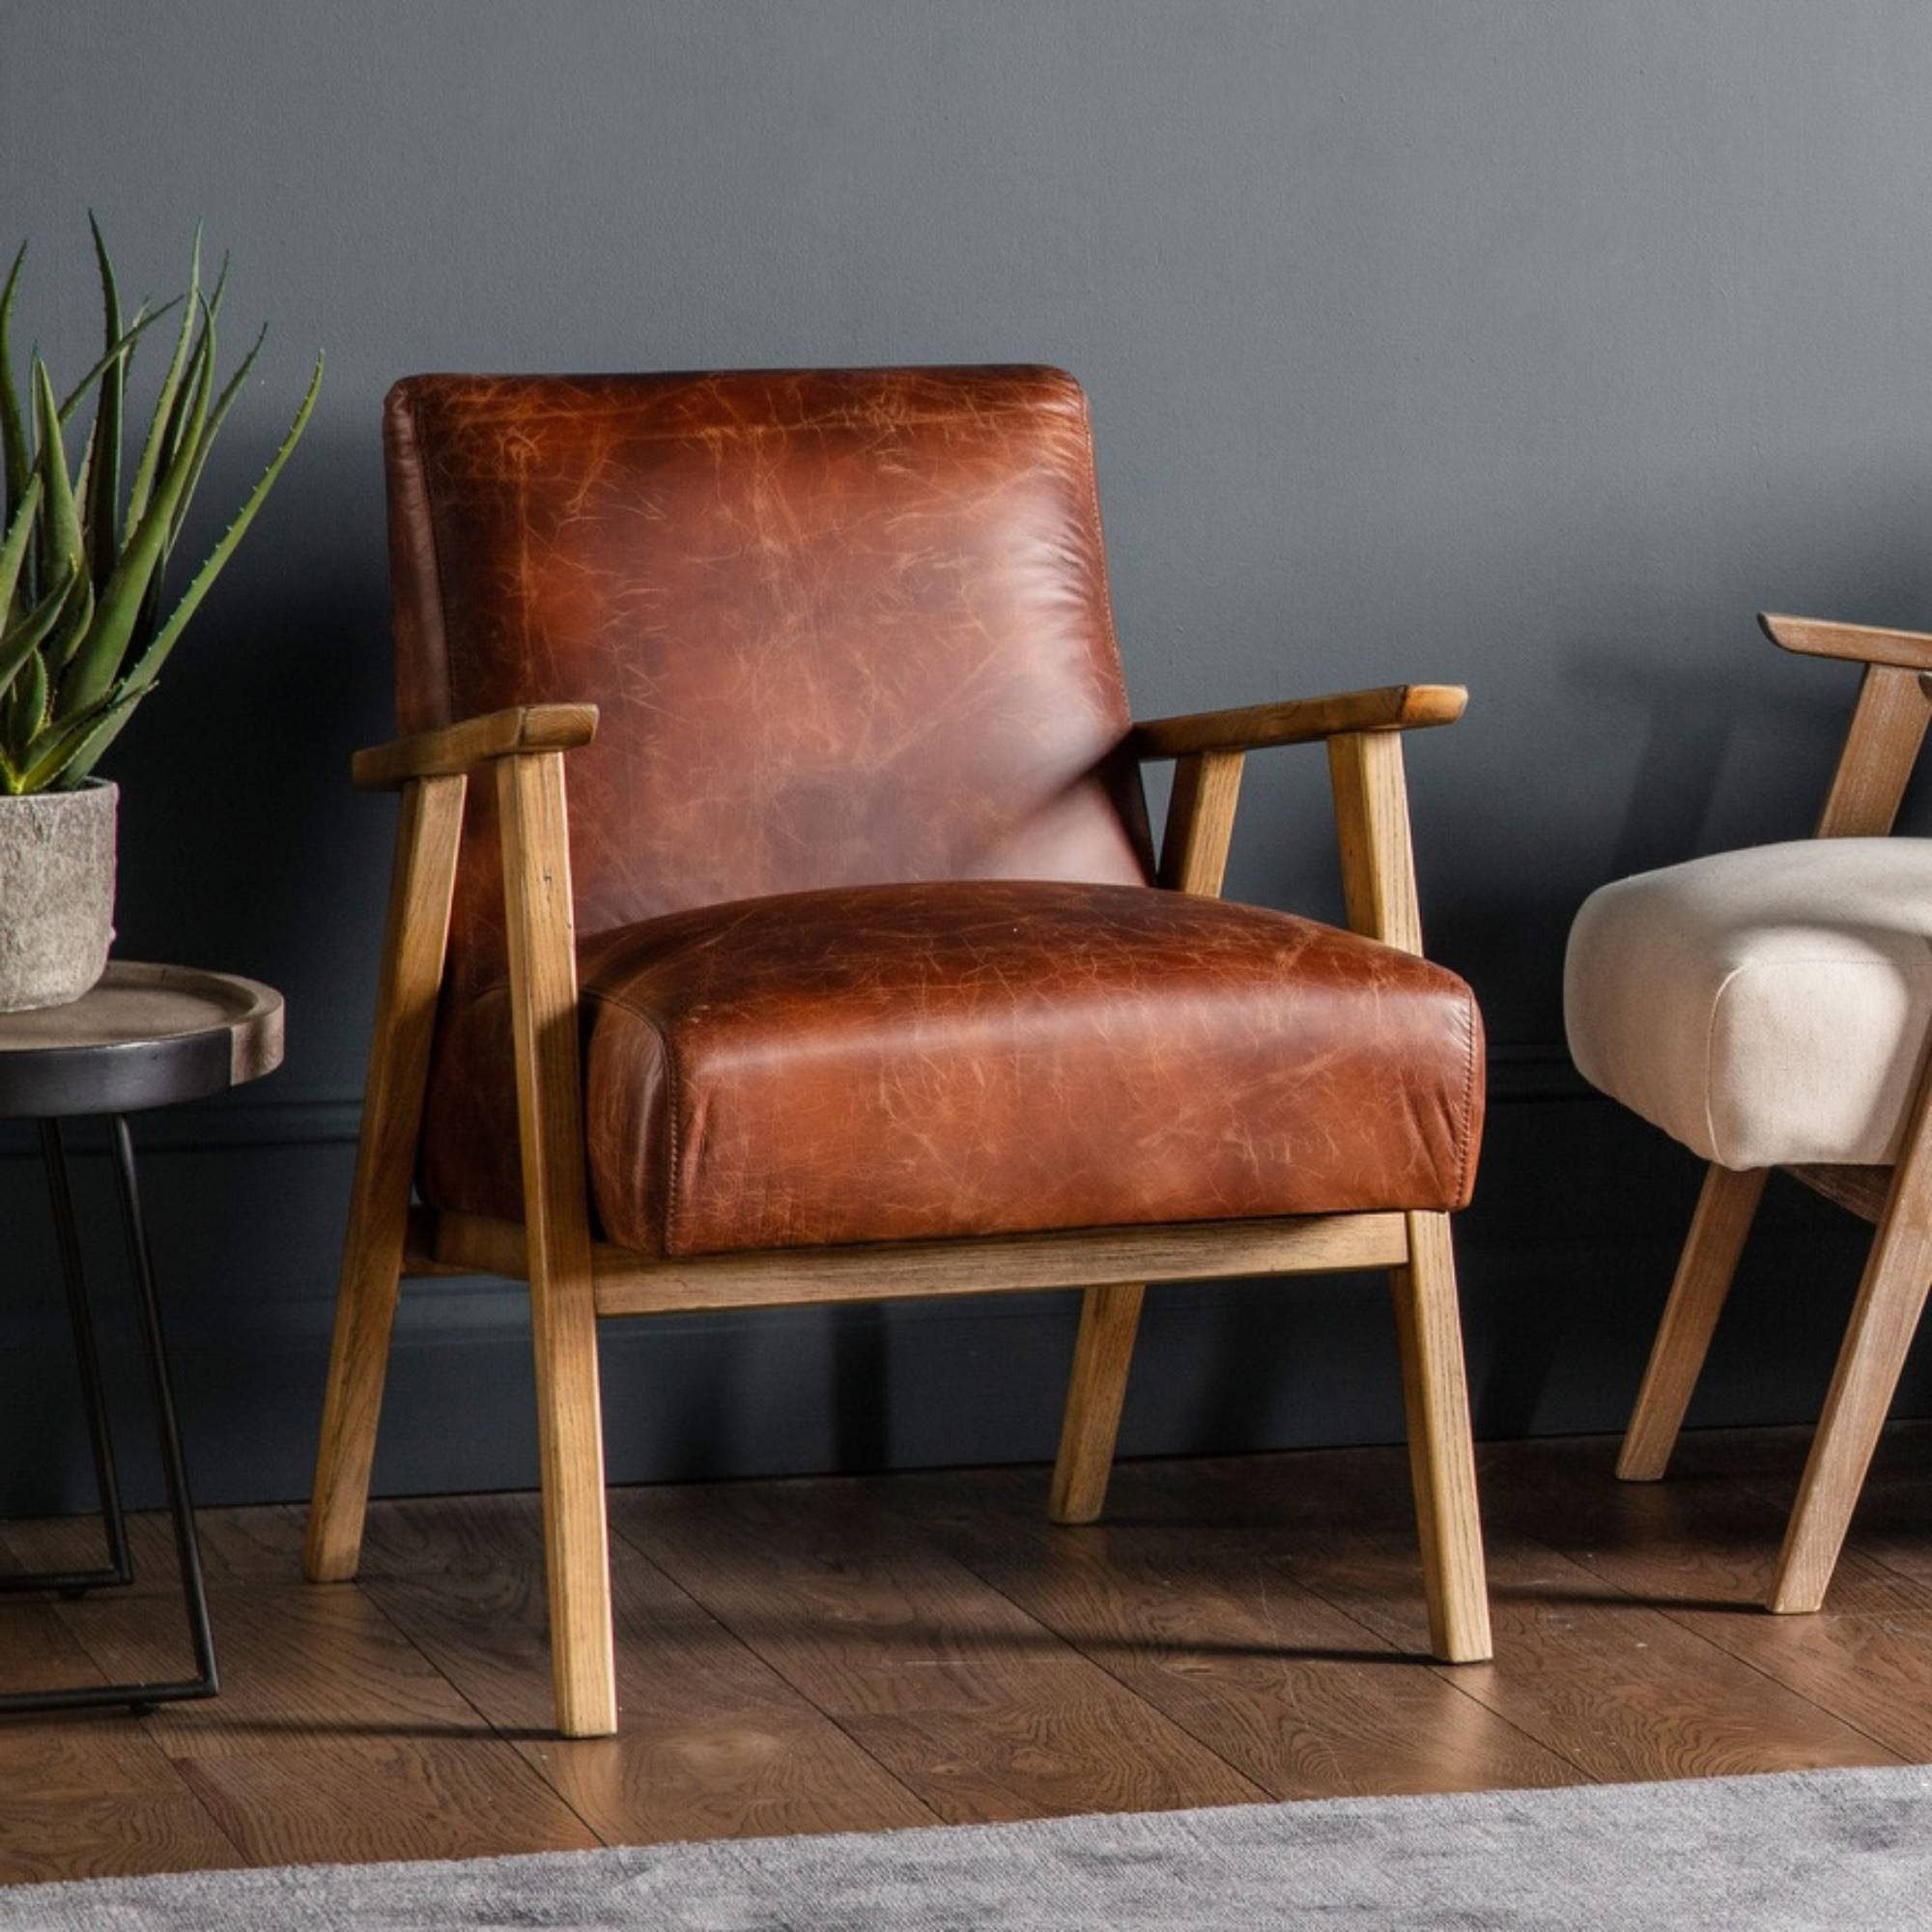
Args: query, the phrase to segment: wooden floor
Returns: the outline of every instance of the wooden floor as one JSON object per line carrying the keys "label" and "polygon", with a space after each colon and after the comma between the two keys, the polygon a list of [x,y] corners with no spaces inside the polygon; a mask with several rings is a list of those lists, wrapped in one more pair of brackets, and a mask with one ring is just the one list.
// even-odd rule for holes
{"label": "wooden floor", "polygon": [[[619,1492],[613,1496],[622,1734],[567,1744],[549,1735],[536,1509],[526,1496],[378,1505],[359,1582],[312,1588],[298,1580],[300,1516],[291,1508],[209,1512],[202,1518],[225,1688],[220,1700],[135,1719],[120,1714],[0,1720],[0,1880],[239,1864],[456,1856],[716,1835],[850,1830],[1321,1796],[1554,1784],[1932,1760],[1932,1424],[1890,1431],[1827,1612],[1779,1620],[1756,1609],[1805,1444],[1797,1431],[1687,1437],[1674,1478],[1658,1488],[1617,1486],[1607,1440],[1497,1446],[1483,1456],[1498,1651],[1494,1664],[1446,1667],[1428,1662],[1401,1451],[1350,1451],[1123,1466],[1106,1526],[1065,1531],[1043,1522],[1044,1471],[991,1471]],[[0,1600],[0,1683],[20,1687],[185,1668],[164,1520],[141,1520],[142,1581],[73,1605]],[[92,1523],[70,1520],[8,1527],[0,1566],[91,1560]]]}

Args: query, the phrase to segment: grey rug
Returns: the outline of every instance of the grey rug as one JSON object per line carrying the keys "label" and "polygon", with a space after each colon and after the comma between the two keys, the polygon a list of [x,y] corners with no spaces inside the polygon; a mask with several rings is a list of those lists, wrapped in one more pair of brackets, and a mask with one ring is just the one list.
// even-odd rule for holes
{"label": "grey rug", "polygon": [[1018,1825],[682,1845],[440,1863],[288,1868],[0,1889],[0,1927],[52,1932],[208,1932],[462,1927],[656,1928],[684,1932],[931,1932],[998,1927],[1016,1932],[1254,1932],[1254,1928],[1459,1928],[1459,1932],[1598,1932],[1664,1926],[1707,1932],[1869,1932],[1932,1926],[1932,1769],[1906,1768],[1435,1798],[1358,1800],[1072,1819]]}

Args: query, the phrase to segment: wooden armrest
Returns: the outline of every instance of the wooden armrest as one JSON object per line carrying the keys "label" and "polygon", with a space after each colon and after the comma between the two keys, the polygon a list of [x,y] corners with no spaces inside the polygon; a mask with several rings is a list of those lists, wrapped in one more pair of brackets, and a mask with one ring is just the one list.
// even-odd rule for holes
{"label": "wooden armrest", "polygon": [[486,761],[521,753],[569,750],[591,742],[598,724],[598,707],[590,704],[553,703],[510,708],[471,718],[355,753],[351,772],[355,785],[370,789],[396,788],[413,778],[466,774]]}
{"label": "wooden armrest", "polygon": [[1789,651],[1918,671],[1932,671],[1932,635],[1800,617],[1779,613],[1759,612],[1758,621],[1769,639]]}
{"label": "wooden armrest", "polygon": [[1395,686],[1138,723],[1129,734],[1129,749],[1140,761],[1160,760],[1219,752],[1238,752],[1321,740],[1358,732],[1404,730],[1452,724],[1463,715],[1468,697],[1465,688],[1421,684]]}

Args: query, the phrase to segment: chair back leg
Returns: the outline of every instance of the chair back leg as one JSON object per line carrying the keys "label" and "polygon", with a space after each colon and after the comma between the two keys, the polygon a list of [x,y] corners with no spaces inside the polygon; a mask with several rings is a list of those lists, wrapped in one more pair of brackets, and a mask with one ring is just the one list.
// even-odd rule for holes
{"label": "chair back leg", "polygon": [[1492,1654],[1471,1428],[1449,1216],[1437,1212],[1407,1215],[1409,1264],[1392,1274],[1410,1462],[1424,1570],[1431,1647],[1437,1659],[1453,1662],[1485,1661]]}
{"label": "chair back leg", "polygon": [[435,1013],[442,972],[467,781],[460,775],[416,780],[403,789],[366,1087],[304,1556],[305,1575],[313,1581],[336,1581],[353,1577],[358,1563],[381,1403],[404,1254],[413,1164],[421,1119]]}
{"label": "chair back leg", "polygon": [[1049,1501],[1049,1520],[1062,1524],[1091,1523],[1102,1514],[1144,1293],[1142,1284],[1115,1284],[1086,1289]]}
{"label": "chair back leg", "polygon": [[609,1735],[617,1721],[595,1302],[583,1128],[572,898],[561,753],[546,752],[497,762],[528,1270],[531,1297],[554,1685],[558,1727],[568,1737]]}
{"label": "chair back leg", "polygon": [[1765,1187],[1769,1170],[1732,1170],[1714,1163],[1708,1169],[1618,1460],[1616,1473],[1624,1481],[1656,1481],[1663,1475]]}

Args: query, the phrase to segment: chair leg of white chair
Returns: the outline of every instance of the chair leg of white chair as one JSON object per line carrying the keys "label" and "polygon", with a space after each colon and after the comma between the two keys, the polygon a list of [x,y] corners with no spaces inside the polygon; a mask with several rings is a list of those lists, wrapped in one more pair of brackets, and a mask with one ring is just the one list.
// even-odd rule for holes
{"label": "chair leg of white chair", "polygon": [[1872,1246],[1782,1548],[1768,1606],[1780,1614],[1815,1611],[1823,1602],[1932,1282],[1932,1160],[1909,1159],[1897,1179]]}
{"label": "chair leg of white chair", "polygon": [[1714,1163],[1709,1167],[1619,1456],[1616,1473],[1624,1481],[1656,1481],[1663,1475],[1766,1184],[1769,1170],[1731,1170]]}

